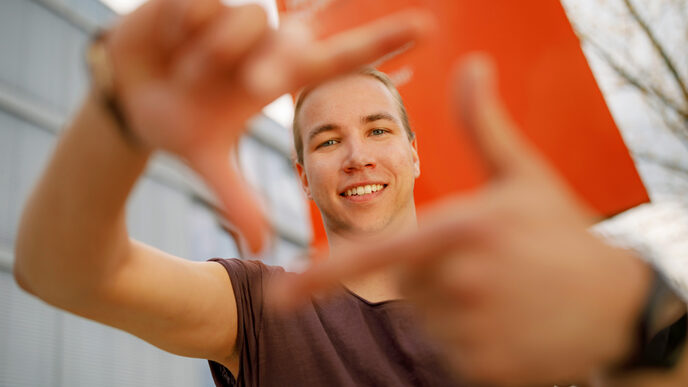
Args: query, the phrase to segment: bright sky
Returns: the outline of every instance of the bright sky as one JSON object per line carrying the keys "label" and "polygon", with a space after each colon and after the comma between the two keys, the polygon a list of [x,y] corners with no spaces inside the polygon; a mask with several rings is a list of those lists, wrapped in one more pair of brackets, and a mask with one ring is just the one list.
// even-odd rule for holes
{"label": "bright sky", "polygon": [[[271,22],[277,22],[277,9],[275,0],[223,0],[224,3],[236,5],[248,3],[257,3],[262,5],[268,13]],[[109,6],[118,13],[123,14],[127,13],[133,10],[146,0],[100,0]]]}
{"label": "bright sky", "polygon": [[118,13],[122,14],[127,13],[134,9],[144,1],[142,0],[100,0]]}

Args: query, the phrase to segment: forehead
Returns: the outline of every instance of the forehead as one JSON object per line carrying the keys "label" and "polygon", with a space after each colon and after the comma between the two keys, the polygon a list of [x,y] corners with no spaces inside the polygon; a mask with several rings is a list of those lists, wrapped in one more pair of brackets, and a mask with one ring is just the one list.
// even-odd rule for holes
{"label": "forehead", "polygon": [[385,112],[390,114],[400,121],[397,103],[392,94],[382,82],[371,76],[354,74],[332,80],[317,87],[308,94],[303,102],[297,118],[303,136],[309,129],[325,124],[345,125],[358,123],[362,117],[375,113]]}

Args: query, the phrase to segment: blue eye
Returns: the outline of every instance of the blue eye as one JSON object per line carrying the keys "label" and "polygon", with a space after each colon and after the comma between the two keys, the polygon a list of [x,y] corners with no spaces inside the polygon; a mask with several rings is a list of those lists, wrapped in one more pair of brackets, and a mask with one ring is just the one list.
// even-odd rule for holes
{"label": "blue eye", "polygon": [[375,128],[377,129],[373,129],[371,132],[372,135],[377,136],[384,134],[388,132],[388,130],[380,128]]}
{"label": "blue eye", "polygon": [[337,142],[338,141],[334,139],[330,139],[320,144],[317,148],[331,146],[331,145],[335,145]]}

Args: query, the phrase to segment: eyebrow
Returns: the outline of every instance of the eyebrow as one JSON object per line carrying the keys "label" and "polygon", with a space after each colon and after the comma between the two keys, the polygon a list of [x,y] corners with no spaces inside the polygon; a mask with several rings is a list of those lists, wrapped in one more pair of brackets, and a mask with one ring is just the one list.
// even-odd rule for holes
{"label": "eyebrow", "polygon": [[[395,118],[391,114],[384,112],[378,112],[361,117],[361,123],[365,124],[381,120],[388,120],[392,122],[396,122]],[[318,135],[324,132],[336,130],[340,127],[335,124],[325,124],[315,128],[309,133],[308,138],[308,142]]]}
{"label": "eyebrow", "polygon": [[340,127],[334,124],[327,124],[319,126],[310,132],[308,136],[308,140],[309,142],[316,136],[323,132],[335,130],[339,128]]}
{"label": "eyebrow", "polygon": [[369,123],[374,122],[380,120],[388,120],[394,122],[396,122],[395,118],[390,114],[385,112],[380,112],[372,114],[362,117],[361,122],[365,124],[365,123]]}

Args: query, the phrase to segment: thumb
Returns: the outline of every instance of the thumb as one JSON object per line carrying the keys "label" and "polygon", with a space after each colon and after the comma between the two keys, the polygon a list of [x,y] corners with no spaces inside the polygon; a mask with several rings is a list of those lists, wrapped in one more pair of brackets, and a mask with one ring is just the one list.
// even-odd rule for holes
{"label": "thumb", "polygon": [[593,219],[595,213],[571,189],[559,174],[523,134],[512,119],[498,94],[495,63],[485,54],[471,54],[456,66],[456,99],[458,104],[461,122],[468,131],[477,148],[488,166],[495,179],[517,179],[526,184],[540,195],[541,200],[556,203],[555,208],[570,210],[578,216],[582,215],[588,222]]}
{"label": "thumb", "polygon": [[256,198],[257,196],[249,184],[243,177],[235,164],[230,162],[227,152],[221,151],[213,152],[204,149],[202,153],[190,158],[190,164],[201,176],[215,194],[222,207],[224,217],[236,228],[243,239],[238,241],[242,248],[245,241],[251,253],[258,253],[264,248],[270,234],[271,230],[263,211]]}
{"label": "thumb", "polygon": [[459,109],[459,119],[464,128],[468,130],[472,139],[494,177],[501,178],[516,174],[531,173],[543,163],[537,159],[537,153],[519,131],[498,94],[495,63],[486,54],[469,54],[455,66],[455,102]]}

